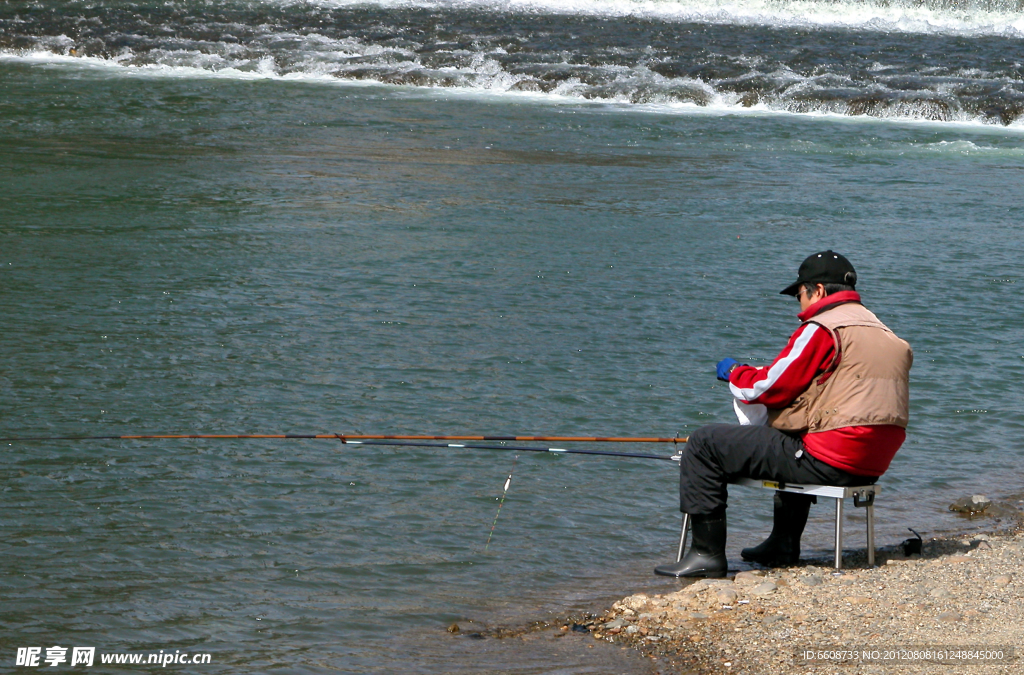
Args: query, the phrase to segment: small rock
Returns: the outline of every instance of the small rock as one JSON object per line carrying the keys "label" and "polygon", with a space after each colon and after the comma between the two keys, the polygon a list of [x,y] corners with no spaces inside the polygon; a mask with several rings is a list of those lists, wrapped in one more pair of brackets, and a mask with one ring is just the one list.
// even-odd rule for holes
{"label": "small rock", "polygon": [[1006,586],[1012,582],[1012,576],[1008,574],[1005,574],[994,577],[992,580],[992,583],[997,586]]}
{"label": "small rock", "polygon": [[958,500],[949,506],[949,510],[970,515],[983,512],[993,503],[985,495],[974,495],[970,497],[964,497]]}
{"label": "small rock", "polygon": [[625,627],[624,632],[629,635],[633,635],[639,632],[639,628],[636,626],[632,625]]}
{"label": "small rock", "polygon": [[943,622],[953,622],[960,621],[962,617],[958,613],[950,611],[941,613],[937,616],[937,620]]}
{"label": "small rock", "polygon": [[724,605],[731,605],[737,600],[738,594],[735,590],[729,589],[720,589],[715,596],[717,601]]}
{"label": "small rock", "polygon": [[944,559],[943,562],[950,563],[959,563],[974,562],[974,559],[970,557],[962,555],[955,555]]}
{"label": "small rock", "polygon": [[865,596],[845,596],[844,600],[854,605],[865,604],[872,602],[872,598]]}
{"label": "small rock", "polygon": [[699,612],[695,612],[690,614],[690,619],[695,620],[704,620],[709,618],[709,615],[704,613]]}
{"label": "small rock", "polygon": [[814,587],[823,584],[823,580],[820,575],[814,574],[804,576],[799,579],[803,584]]}
{"label": "small rock", "polygon": [[456,622],[447,627],[447,632],[454,634],[460,634],[460,628]]}
{"label": "small rock", "polygon": [[778,614],[780,615],[775,615],[765,616],[762,620],[763,625],[771,625],[780,621],[784,619],[784,615]]}
{"label": "small rock", "polygon": [[648,596],[644,594],[638,594],[627,597],[621,601],[624,606],[629,609],[634,611],[638,611],[646,607],[650,600]]}
{"label": "small rock", "polygon": [[981,540],[977,542],[976,550],[991,550],[992,548],[988,541],[984,540]]}
{"label": "small rock", "polygon": [[604,625],[604,629],[609,630],[619,628],[621,628],[627,625],[627,621],[621,618],[618,618],[605,624]]}
{"label": "small rock", "polygon": [[744,571],[736,574],[733,581],[739,585],[746,585],[758,583],[762,581],[763,573],[759,571]]}
{"label": "small rock", "polygon": [[777,589],[777,585],[770,581],[762,583],[750,590],[751,595],[764,596],[773,592]]}
{"label": "small rock", "polygon": [[932,589],[930,593],[931,596],[938,599],[948,599],[953,597],[953,595],[947,588],[943,587],[937,587]]}

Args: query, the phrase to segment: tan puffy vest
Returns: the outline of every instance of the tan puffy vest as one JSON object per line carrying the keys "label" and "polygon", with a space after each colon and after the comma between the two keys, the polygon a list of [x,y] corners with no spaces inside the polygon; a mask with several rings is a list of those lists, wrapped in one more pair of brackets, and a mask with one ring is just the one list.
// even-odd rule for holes
{"label": "tan puffy vest", "polygon": [[813,381],[810,387],[785,408],[769,411],[769,425],[784,431],[813,433],[851,426],[894,425],[906,428],[909,420],[909,373],[913,360],[912,349],[907,342],[899,338],[872,313],[859,303],[845,303],[821,312],[810,321],[829,331],[836,343],[836,354],[828,370]]}

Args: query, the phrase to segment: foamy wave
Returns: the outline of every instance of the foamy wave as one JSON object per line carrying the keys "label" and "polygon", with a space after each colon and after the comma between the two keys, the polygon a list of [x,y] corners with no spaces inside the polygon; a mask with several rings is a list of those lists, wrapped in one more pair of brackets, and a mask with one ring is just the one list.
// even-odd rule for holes
{"label": "foamy wave", "polygon": [[646,18],[677,22],[759,26],[785,28],[830,28],[883,32],[986,36],[1024,37],[1024,17],[1018,4],[1012,0],[961,2],[954,0],[867,0],[863,2],[816,0],[475,0],[310,0],[276,0],[279,5],[311,4],[327,7],[375,6],[387,8],[420,8],[439,9],[468,8],[487,11]]}
{"label": "foamy wave", "polygon": [[[856,107],[847,102],[808,102],[797,97],[750,103],[736,93],[720,91],[707,82],[685,78],[666,78],[643,68],[618,68],[618,75],[597,86],[573,77],[541,90],[530,77],[513,75],[502,69],[498,63],[478,54],[471,55],[465,68],[423,69],[411,61],[384,67],[373,76],[361,71],[358,77],[347,76],[337,63],[311,63],[298,70],[284,71],[269,57],[228,65],[222,60],[210,61],[210,54],[196,53],[191,64],[185,54],[176,51],[171,63],[135,63],[135,56],[127,51],[114,57],[73,56],[41,50],[16,52],[0,50],[0,62],[17,62],[45,67],[73,68],[81,72],[117,77],[189,79],[274,80],[348,86],[397,86],[431,95],[442,90],[445,96],[508,97],[556,105],[601,105],[647,113],[774,116],[791,115],[851,121],[884,121],[921,124],[965,125],[978,129],[1024,132],[1024,124],[1017,120],[1006,126],[997,126],[990,119],[960,111],[940,110],[928,102],[877,101],[873,107]],[[974,144],[948,146],[940,142],[931,149],[964,154],[981,152]],[[356,57],[371,46],[347,39],[344,53]],[[780,78],[797,78],[791,73],[779,73]],[[809,80],[801,83],[811,88]]]}
{"label": "foamy wave", "polygon": [[1024,148],[1016,147],[1003,147],[981,144],[966,140],[958,140],[954,141],[942,141],[919,146],[923,151],[945,154],[994,156],[992,155],[1019,157],[1024,156]]}

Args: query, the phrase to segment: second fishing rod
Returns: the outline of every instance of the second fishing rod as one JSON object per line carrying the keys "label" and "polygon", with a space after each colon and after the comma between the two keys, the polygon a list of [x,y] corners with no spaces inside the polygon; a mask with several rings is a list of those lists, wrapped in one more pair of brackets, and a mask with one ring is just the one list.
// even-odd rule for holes
{"label": "second fishing rod", "polygon": [[[508,442],[608,443],[687,443],[688,437],[607,437],[577,436],[429,435],[359,434],[191,434],[156,433],[94,436],[82,435],[16,437],[0,438],[2,442],[137,440],[336,440],[346,445],[356,445],[464,449],[584,455],[672,461],[678,461],[678,455],[661,455],[657,454],[555,447],[543,447],[507,445]],[[498,442],[502,445],[482,444],[474,441]],[[459,443],[443,442],[438,441],[471,441]]]}

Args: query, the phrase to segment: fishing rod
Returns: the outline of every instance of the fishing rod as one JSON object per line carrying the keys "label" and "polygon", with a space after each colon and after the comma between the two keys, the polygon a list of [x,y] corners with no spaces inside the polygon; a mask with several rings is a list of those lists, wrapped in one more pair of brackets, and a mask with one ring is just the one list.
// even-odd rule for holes
{"label": "fishing rod", "polygon": [[38,441],[149,440],[232,439],[300,439],[337,440],[346,445],[359,445],[400,447],[462,448],[469,449],[564,454],[574,454],[674,461],[678,461],[678,456],[652,454],[551,447],[539,447],[500,445],[483,445],[476,443],[443,443],[434,441],[459,440],[485,440],[493,442],[521,441],[578,442],[670,442],[674,444],[687,442],[688,438],[597,437],[519,436],[424,436],[378,435],[310,434],[134,434],[111,436],[69,436],[0,438],[0,442]]}
{"label": "fishing rod", "polygon": [[473,443],[460,444],[432,442],[388,441],[374,440],[356,441],[345,438],[338,438],[343,444],[409,447],[457,448],[487,450],[498,450],[522,452],[593,455],[601,456],[678,461],[677,456],[662,455],[645,453],[635,453],[550,447],[506,446],[481,445]]}
{"label": "fishing rod", "polygon": [[377,434],[365,435],[343,434],[134,434],[131,435],[23,437],[0,438],[0,442],[66,440],[142,440],[159,439],[163,440],[184,439],[309,439],[332,440],[336,439],[367,440],[451,440],[519,442],[604,442],[627,443],[686,443],[689,437],[597,437],[575,436],[512,436],[484,435],[383,435]]}

